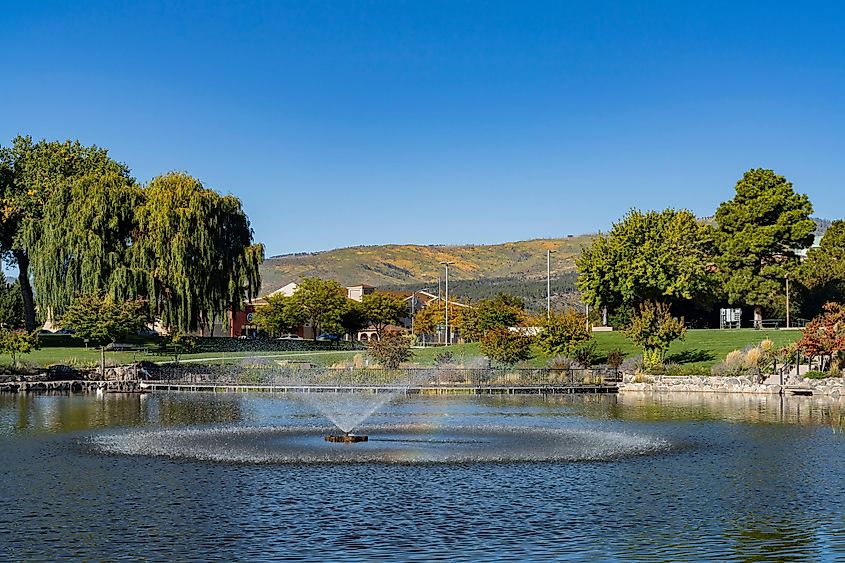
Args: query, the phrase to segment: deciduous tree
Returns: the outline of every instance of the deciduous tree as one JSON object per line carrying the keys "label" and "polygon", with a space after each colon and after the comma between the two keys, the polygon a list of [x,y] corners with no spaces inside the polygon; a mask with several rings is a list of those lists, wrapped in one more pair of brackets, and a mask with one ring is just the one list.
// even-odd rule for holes
{"label": "deciduous tree", "polygon": [[587,331],[586,322],[586,316],[581,314],[574,310],[570,310],[563,313],[553,312],[546,318],[540,319],[542,329],[536,339],[541,350],[549,356],[563,355],[572,358],[582,344],[591,340],[591,334]]}
{"label": "deciduous tree", "polygon": [[22,354],[27,354],[40,348],[40,343],[38,335],[34,332],[16,331],[4,328],[0,330],[0,352],[11,357],[13,366],[18,367],[18,357]]}
{"label": "deciduous tree", "polygon": [[520,326],[526,318],[523,301],[519,298],[505,293],[500,293],[491,299],[483,299],[463,311],[460,317],[460,327],[462,336],[469,340],[480,341],[486,333],[494,328],[504,328]]}
{"label": "deciduous tree", "polygon": [[339,323],[345,333],[349,335],[351,341],[355,342],[358,332],[369,326],[369,321],[361,303],[351,300],[347,300],[346,307],[340,316]]}
{"label": "deciduous tree", "polygon": [[486,332],[481,341],[480,351],[492,360],[507,365],[512,365],[532,357],[531,346],[532,341],[530,337],[519,332],[502,327],[496,327]]}
{"label": "deciduous tree", "polygon": [[290,298],[289,303],[303,311],[304,317],[309,322],[314,332],[314,340],[319,335],[321,326],[324,330],[334,331],[341,331],[340,318],[346,307],[345,289],[336,281],[317,278],[304,278],[298,285],[296,290]]}
{"label": "deciduous tree", "polygon": [[[115,175],[129,180],[128,168],[110,158],[107,150],[94,146],[85,146],[77,141],[49,142],[45,140],[33,142],[31,137],[17,136],[8,147],[0,149],[0,252],[12,258],[18,269],[24,309],[25,326],[31,331],[36,327],[35,302],[30,277],[30,262],[33,252],[33,246],[42,240],[43,212],[57,189],[65,189],[81,177],[88,176]],[[43,273],[35,272],[35,285],[51,281]]]}
{"label": "deciduous tree", "polygon": [[798,345],[808,356],[822,358],[822,371],[832,366],[838,369],[842,367],[842,361],[845,354],[845,305],[832,302],[824,305],[823,313],[811,320],[803,330],[803,335]]}
{"label": "deciduous tree", "polygon": [[100,346],[120,340],[134,334],[143,328],[148,319],[146,303],[140,299],[129,300],[124,302],[116,302],[111,297],[94,294],[76,298],[68,307],[60,320],[60,324],[65,328],[74,330],[74,336]]}
{"label": "deciduous tree", "polygon": [[704,298],[711,291],[710,267],[712,263],[712,228],[698,221],[692,212],[684,210],[668,210],[643,212],[632,210],[606,234],[599,234],[590,247],[584,249],[576,262],[579,274],[578,285],[584,301],[597,308],[606,307],[613,309],[624,307],[635,307],[647,300],[657,300],[665,302],[687,301]]}
{"label": "deciduous tree", "polygon": [[270,295],[265,298],[266,304],[256,307],[253,323],[260,329],[273,336],[292,332],[305,321],[305,311],[294,303],[291,298],[282,294]]}
{"label": "deciduous tree", "polygon": [[362,299],[362,309],[366,317],[375,329],[379,338],[382,337],[385,327],[391,324],[395,324],[408,315],[408,308],[403,298],[397,296],[379,292],[375,292],[364,295]]}
{"label": "deciduous tree", "polygon": [[222,195],[205,187],[197,180],[183,173],[172,172],[156,178],[142,191],[141,202],[136,211],[137,233],[132,245],[132,267],[144,276],[144,295],[148,296],[152,310],[169,329],[187,332],[207,327],[213,318],[226,314],[230,309],[242,307],[245,298],[251,299],[260,287],[259,267],[263,259],[263,245],[253,243],[251,226],[238,198],[231,195]]}
{"label": "deciduous tree", "polygon": [[411,348],[411,340],[406,335],[398,333],[386,333],[383,337],[377,340],[370,341],[367,350],[369,356],[385,368],[390,369],[394,369],[398,368],[400,364],[409,360],[413,355]]}

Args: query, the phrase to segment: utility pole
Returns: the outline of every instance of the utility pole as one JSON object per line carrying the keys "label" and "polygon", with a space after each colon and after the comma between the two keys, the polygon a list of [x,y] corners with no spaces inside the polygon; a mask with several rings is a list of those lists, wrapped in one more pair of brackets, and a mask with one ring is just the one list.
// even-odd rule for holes
{"label": "utility pole", "polygon": [[553,251],[547,248],[547,320],[550,319],[550,309],[551,311],[550,302],[550,256]]}
{"label": "utility pole", "polygon": [[788,274],[785,278],[786,282],[786,329],[790,328],[790,290],[789,277]]}
{"label": "utility pole", "polygon": [[445,261],[440,263],[445,266],[445,337],[447,346],[450,342],[449,333],[449,265],[454,264],[454,262],[450,261]]}

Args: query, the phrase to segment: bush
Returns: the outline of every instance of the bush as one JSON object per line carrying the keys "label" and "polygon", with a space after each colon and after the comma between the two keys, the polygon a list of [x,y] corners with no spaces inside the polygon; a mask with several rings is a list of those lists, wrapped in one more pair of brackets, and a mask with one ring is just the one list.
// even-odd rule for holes
{"label": "bush", "polygon": [[724,361],[711,367],[711,375],[728,377],[749,376],[759,377],[778,355],[779,351],[774,349],[773,342],[767,339],[755,346],[749,346],[741,350],[734,350],[727,354]]}
{"label": "bush", "polygon": [[541,321],[542,330],[537,336],[537,343],[541,350],[548,355],[564,355],[576,358],[576,351],[587,342],[591,342],[591,334],[587,331],[586,316],[574,311],[569,311],[561,314],[553,312],[548,318]]}
{"label": "bush", "polygon": [[626,356],[624,352],[617,348],[612,350],[608,352],[606,362],[608,366],[614,369],[618,369],[622,364]]}
{"label": "bush", "polygon": [[578,363],[585,367],[590,367],[593,363],[595,355],[596,343],[593,339],[589,341],[583,342],[576,347],[573,352],[573,356]]}
{"label": "bush", "polygon": [[673,341],[684,338],[686,331],[683,320],[673,318],[668,304],[645,301],[639,308],[636,315],[631,319],[631,324],[625,331],[625,335],[636,345],[643,348],[643,361],[646,368],[651,369],[662,364],[666,352]]}
{"label": "bush", "polygon": [[367,352],[369,356],[385,368],[390,369],[397,369],[401,363],[409,360],[413,355],[411,348],[411,339],[404,335],[397,333],[386,333],[381,339],[370,342]]}
{"label": "bush", "polygon": [[515,332],[503,327],[488,330],[484,336],[481,343],[481,352],[494,361],[507,365],[513,365],[520,361],[530,359],[532,355],[530,350],[531,342],[531,338],[525,335]]}
{"label": "bush", "polygon": [[836,374],[829,372],[824,372],[816,370],[811,370],[804,374],[802,378],[816,380],[832,378],[837,376]]}
{"label": "bush", "polygon": [[444,351],[435,355],[434,362],[436,366],[440,366],[447,365],[452,363],[454,358],[452,352],[448,351]]}

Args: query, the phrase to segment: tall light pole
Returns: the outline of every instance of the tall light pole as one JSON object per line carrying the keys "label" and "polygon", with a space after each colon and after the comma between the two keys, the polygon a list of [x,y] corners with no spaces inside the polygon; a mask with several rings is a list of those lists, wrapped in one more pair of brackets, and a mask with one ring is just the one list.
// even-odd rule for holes
{"label": "tall light pole", "polygon": [[550,319],[550,256],[553,251],[547,248],[547,319]]}
{"label": "tall light pole", "polygon": [[454,262],[450,261],[444,261],[440,263],[445,266],[445,337],[447,346],[450,342],[449,335],[449,265],[454,264]]}
{"label": "tall light pole", "polygon": [[788,274],[785,278],[786,282],[786,329],[790,328],[790,307],[789,296],[790,298],[789,291],[789,278]]}

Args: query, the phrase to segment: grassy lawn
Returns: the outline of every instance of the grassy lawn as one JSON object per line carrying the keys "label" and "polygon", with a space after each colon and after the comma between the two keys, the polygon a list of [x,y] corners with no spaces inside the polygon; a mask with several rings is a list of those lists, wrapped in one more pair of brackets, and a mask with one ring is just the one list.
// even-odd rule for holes
{"label": "grassy lawn", "polygon": [[[720,361],[731,351],[755,344],[766,338],[771,339],[778,347],[800,339],[801,331],[744,329],[736,330],[711,330],[689,330],[685,340],[673,344],[669,352],[669,361],[681,364],[687,369],[707,368]],[[235,363],[251,357],[265,357],[276,360],[286,359],[307,361],[320,365],[327,366],[350,360],[355,355],[364,352],[338,350],[314,352],[280,352],[276,353],[260,352],[219,353],[211,352],[183,355],[180,360],[205,361],[213,363]],[[92,367],[99,364],[99,350],[74,347],[45,347],[21,358],[22,362],[32,366],[46,366],[56,364],[66,364],[79,367]],[[481,356],[478,343],[445,347],[415,349],[413,362],[422,365],[433,365],[435,356],[448,349],[457,361],[468,362]],[[640,353],[620,332],[594,333],[597,344],[597,353],[601,357],[617,347],[629,356],[635,356]],[[106,352],[107,364],[124,364],[143,360],[162,362],[173,361],[170,357],[139,352]],[[549,359],[536,350],[536,356],[529,362],[535,366],[545,366]],[[8,356],[1,356],[0,365],[7,365],[12,362]]]}

